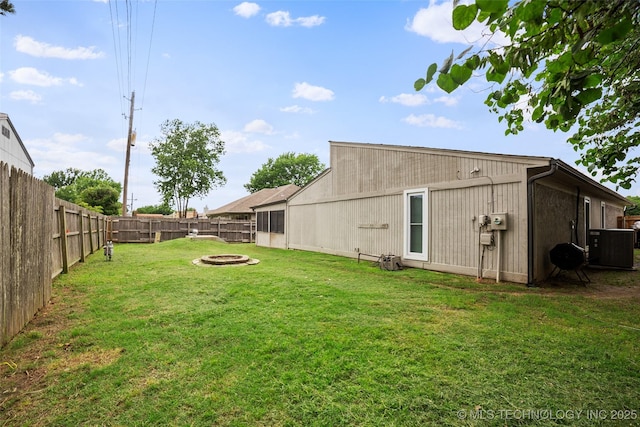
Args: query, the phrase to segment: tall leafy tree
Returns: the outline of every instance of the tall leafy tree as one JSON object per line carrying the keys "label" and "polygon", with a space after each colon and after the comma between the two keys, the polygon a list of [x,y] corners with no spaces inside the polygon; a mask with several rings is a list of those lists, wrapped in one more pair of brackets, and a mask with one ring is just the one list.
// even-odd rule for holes
{"label": "tall leafy tree", "polygon": [[14,5],[8,0],[0,0],[0,15],[7,15],[5,14],[11,13],[11,14],[15,13]]}
{"label": "tall leafy tree", "polygon": [[459,4],[453,8],[452,19],[454,29],[463,30],[476,21],[486,24],[492,35],[499,33],[508,36],[512,44],[491,48],[471,46],[456,56],[452,53],[440,67],[434,63],[427,68],[426,76],[417,80],[413,86],[419,91],[435,78],[439,87],[449,93],[468,81],[475,72],[483,70],[486,81],[494,86],[485,102],[506,124],[506,134],[515,134],[523,130],[526,118],[546,125],[547,129],[574,132],[567,140],[582,155],[577,163],[583,165],[595,176],[601,173],[605,180],[627,189],[631,187],[640,167],[640,157],[633,151],[640,143],[638,130],[640,113],[640,2],[625,0],[539,0],[510,2],[506,0],[476,0],[470,4]]}
{"label": "tall leafy tree", "polygon": [[634,204],[626,210],[626,215],[640,215],[640,196],[628,196],[630,197],[626,197]]}
{"label": "tall leafy tree", "polygon": [[225,144],[220,138],[219,129],[213,124],[204,124],[197,121],[191,124],[185,123],[178,119],[168,120],[161,124],[162,137],[154,140],[150,145],[152,155],[157,163],[151,171],[159,178],[153,183],[162,196],[164,202],[175,207],[182,217],[186,217],[189,200],[193,197],[203,197],[214,187],[223,185],[227,182],[222,172],[217,167],[221,157],[225,152],[224,148]]}
{"label": "tall leafy tree", "polygon": [[321,171],[325,169],[325,165],[321,163],[316,155],[310,154],[296,154],[292,152],[288,152],[278,156],[275,160],[271,158],[256,171],[251,177],[249,183],[243,185],[251,194],[265,188],[273,188],[289,184],[294,184],[301,187],[307,184],[318,175]]}
{"label": "tall leafy tree", "polygon": [[55,197],[66,200],[107,215],[117,215],[122,205],[117,201],[123,188],[120,183],[115,181],[102,169],[97,169],[88,171],[84,171],[76,168],[68,168],[64,170],[55,171],[50,174],[43,177],[43,180],[56,189]]}
{"label": "tall leafy tree", "polygon": [[74,183],[77,179],[79,177],[86,173],[79,169],[70,167],[64,170],[55,171],[50,174],[43,177],[43,180],[56,189],[56,190],[70,185]]}
{"label": "tall leafy tree", "polygon": [[98,185],[85,188],[79,195],[79,199],[88,206],[93,207],[100,207],[101,212],[106,215],[118,215],[120,212],[121,204],[119,201],[120,192],[111,186],[105,183],[103,183]]}

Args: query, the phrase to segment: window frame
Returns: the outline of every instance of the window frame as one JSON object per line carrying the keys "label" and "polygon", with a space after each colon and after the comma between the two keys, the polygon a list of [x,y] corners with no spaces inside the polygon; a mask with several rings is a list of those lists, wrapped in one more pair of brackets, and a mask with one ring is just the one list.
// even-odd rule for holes
{"label": "window frame", "polygon": [[[429,261],[429,216],[428,212],[429,204],[429,192],[428,188],[421,188],[417,189],[403,190],[403,204],[404,208],[403,217],[403,258],[408,260],[425,261]],[[422,203],[421,207],[422,213],[421,223],[414,223],[411,220],[412,213],[411,206],[412,197],[421,196]],[[421,252],[416,252],[411,248],[412,226],[421,225]]]}
{"label": "window frame", "polygon": [[285,232],[285,210],[274,210],[269,212],[269,233],[284,234]]}

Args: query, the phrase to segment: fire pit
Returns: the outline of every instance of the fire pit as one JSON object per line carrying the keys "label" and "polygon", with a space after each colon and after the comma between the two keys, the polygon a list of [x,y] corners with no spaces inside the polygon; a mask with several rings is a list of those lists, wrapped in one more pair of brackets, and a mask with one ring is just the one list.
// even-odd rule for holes
{"label": "fire pit", "polygon": [[245,255],[229,254],[221,254],[219,255],[210,255],[204,256],[200,258],[201,262],[208,264],[217,265],[238,264],[245,263],[249,261],[249,257]]}
{"label": "fire pit", "polygon": [[193,261],[193,264],[197,265],[212,266],[242,265],[251,265],[259,263],[259,260],[255,259],[252,259],[245,255],[235,254],[217,254],[215,255],[205,255],[200,258]]}

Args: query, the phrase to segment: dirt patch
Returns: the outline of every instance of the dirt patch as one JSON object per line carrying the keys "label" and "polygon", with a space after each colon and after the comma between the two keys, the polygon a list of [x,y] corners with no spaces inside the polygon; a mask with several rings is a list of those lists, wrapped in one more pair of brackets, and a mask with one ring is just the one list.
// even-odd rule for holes
{"label": "dirt patch", "polygon": [[107,366],[117,360],[122,353],[123,349],[107,349],[95,348],[82,352],[74,352],[73,342],[60,342],[61,332],[69,328],[73,318],[83,309],[82,295],[67,287],[55,288],[51,301],[35,315],[34,319],[8,344],[0,351],[0,417],[8,420],[18,417],[32,406],[33,402],[39,399],[42,392],[55,381],[58,373],[72,371],[84,366],[95,368]]}
{"label": "dirt patch", "polygon": [[563,272],[559,275],[548,280],[540,285],[541,290],[546,293],[558,293],[578,295],[583,295],[596,298],[605,298],[609,299],[620,298],[640,298],[640,271],[636,270],[631,271],[623,270],[611,270],[586,268],[585,272],[590,281],[580,281],[574,272]]}
{"label": "dirt patch", "polygon": [[573,271],[563,271],[555,277],[549,279],[540,285],[541,290],[546,293],[556,293],[577,294],[597,298],[615,299],[618,298],[640,298],[640,251],[636,249],[634,257],[634,268],[630,270],[622,269],[593,267],[589,266],[583,269],[583,272],[589,280],[580,280],[579,276]]}

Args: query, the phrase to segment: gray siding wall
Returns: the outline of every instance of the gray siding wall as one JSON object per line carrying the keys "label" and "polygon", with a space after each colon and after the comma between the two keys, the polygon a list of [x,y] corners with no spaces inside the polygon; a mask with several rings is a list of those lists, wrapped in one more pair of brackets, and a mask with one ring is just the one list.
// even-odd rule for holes
{"label": "gray siding wall", "polygon": [[[447,266],[455,266],[455,271],[470,274],[476,274],[482,254],[482,277],[496,277],[499,255],[501,276],[506,279],[520,282],[526,280],[527,263],[526,240],[527,233],[526,222],[526,204],[522,205],[521,201],[526,197],[526,187],[522,181],[509,183],[432,191],[430,197],[430,236],[431,250],[430,263],[441,266],[442,271]],[[479,230],[477,218],[481,214],[507,213],[508,231],[494,231],[494,240],[500,238],[500,248],[496,246],[484,248],[479,245]]]}
{"label": "gray siding wall", "polygon": [[[333,195],[348,195],[379,191],[390,187],[403,188],[416,188],[435,183],[444,183],[489,176],[494,177],[521,173],[523,165],[531,165],[531,161],[524,162],[515,157],[505,157],[497,161],[495,155],[491,156],[479,153],[475,156],[441,152],[419,151],[410,147],[381,148],[376,146],[364,147],[343,146],[333,143],[331,153]],[[476,173],[470,172],[478,168]]]}
{"label": "gray siding wall", "polygon": [[317,250],[325,252],[354,257],[361,253],[374,255],[389,254],[402,254],[403,223],[402,225],[402,193],[346,200],[336,200],[313,204],[290,204],[288,212],[289,216],[288,245],[293,249]]}
{"label": "gray siding wall", "polygon": [[[404,190],[429,188],[428,244],[428,262],[404,260],[405,265],[416,267],[473,275],[477,273],[482,248],[479,244],[478,215],[500,212],[508,213],[509,230],[501,232],[500,267],[502,279],[526,283],[527,277],[526,167],[532,165],[517,158],[506,157],[502,160],[496,160],[496,156],[481,155],[474,157],[445,152],[437,153],[401,147],[355,146],[347,144],[332,143],[331,170],[290,199],[288,207],[289,223],[287,234],[289,248],[317,251],[355,257],[360,253],[378,256],[382,254],[403,255],[404,235]],[[498,265],[498,251],[496,246],[484,250],[482,275],[495,278]]]}

